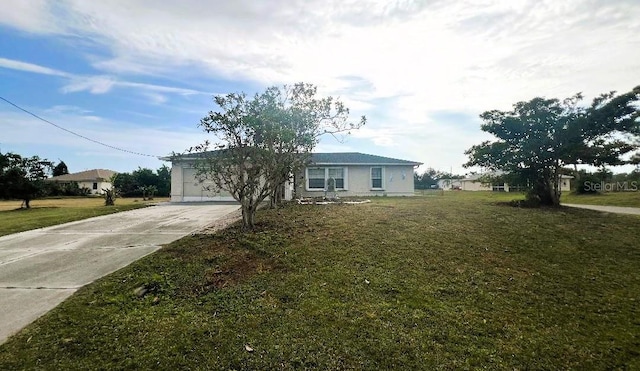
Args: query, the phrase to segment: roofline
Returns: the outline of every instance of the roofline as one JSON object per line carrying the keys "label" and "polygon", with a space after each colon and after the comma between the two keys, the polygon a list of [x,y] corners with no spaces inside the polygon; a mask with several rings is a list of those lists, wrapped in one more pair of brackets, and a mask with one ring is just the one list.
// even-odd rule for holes
{"label": "roofline", "polygon": [[110,181],[110,179],[108,178],[94,178],[74,179],[57,179],[54,177],[50,177],[52,178],[47,178],[43,180],[49,181],[60,182],[83,182],[106,181]]}
{"label": "roofline", "polygon": [[394,166],[398,165],[415,166],[419,166],[423,164],[423,163],[418,162],[400,163],[361,163],[339,162],[313,162],[309,164],[313,166],[318,165],[346,165],[355,166],[359,165],[368,166]]}
{"label": "roofline", "polygon": [[[424,164],[420,162],[394,163],[387,163],[389,162],[381,163],[372,162],[370,163],[362,163],[340,162],[311,162],[310,165],[351,165],[380,166],[406,165],[409,166],[419,166]],[[199,160],[204,158],[199,156],[197,157],[169,156],[159,156],[158,159],[165,161],[178,162],[192,160]]]}

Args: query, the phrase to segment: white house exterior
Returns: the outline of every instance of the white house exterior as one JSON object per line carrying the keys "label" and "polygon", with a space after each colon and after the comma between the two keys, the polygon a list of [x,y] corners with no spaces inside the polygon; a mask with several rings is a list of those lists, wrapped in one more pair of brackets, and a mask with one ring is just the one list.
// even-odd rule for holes
{"label": "white house exterior", "polygon": [[93,169],[76,173],[72,173],[48,178],[47,180],[62,184],[66,184],[74,182],[77,183],[80,188],[85,188],[89,189],[91,194],[104,194],[103,188],[109,190],[112,189],[111,177],[117,172],[111,170],[103,169]]}
{"label": "white house exterior", "polygon": [[[443,179],[438,181],[438,186],[445,190],[483,191],[502,191],[506,192],[521,191],[521,187],[511,186],[507,183],[484,183],[479,180],[482,176],[489,175],[496,175],[494,174],[472,174],[462,179]],[[562,192],[568,192],[571,190],[570,185],[570,180],[574,177],[566,175],[561,175],[560,186]]]}
{"label": "white house exterior", "polygon": [[334,179],[335,189],[331,196],[336,195],[340,197],[365,196],[413,196],[415,191],[413,175],[414,169],[423,163],[354,152],[347,153],[312,153],[310,165],[305,168],[304,174],[299,174],[295,183],[297,196],[306,197],[317,197],[324,196],[329,190],[330,179]]}
{"label": "white house exterior", "polygon": [[[326,195],[330,178],[335,184],[335,190],[331,196],[336,195],[340,197],[353,196],[414,196],[413,172],[415,167],[422,164],[418,162],[408,161],[379,156],[350,152],[352,153],[312,153],[309,166],[305,168],[302,174],[296,174],[294,182],[285,184],[284,199],[292,199],[294,192],[297,197],[321,197]],[[233,197],[227,191],[214,191],[211,183],[201,182],[197,179],[194,164],[203,155],[195,154],[160,158],[172,162],[171,173],[171,202],[227,201],[234,201]]]}

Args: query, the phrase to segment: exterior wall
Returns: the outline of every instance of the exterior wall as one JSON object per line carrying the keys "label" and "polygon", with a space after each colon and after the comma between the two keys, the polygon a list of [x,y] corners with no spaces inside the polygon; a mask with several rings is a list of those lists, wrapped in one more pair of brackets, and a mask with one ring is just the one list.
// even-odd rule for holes
{"label": "exterior wall", "polygon": [[461,190],[470,191],[490,191],[493,189],[492,188],[491,184],[483,183],[477,181],[467,180],[460,180],[460,186]]}
{"label": "exterior wall", "polygon": [[[236,202],[232,195],[226,191],[215,191],[207,189],[207,187],[213,187],[213,182],[201,182],[196,179],[196,171],[190,163],[180,162],[182,163],[172,163],[171,174],[171,202],[192,202],[215,201],[227,201]],[[287,183],[285,186],[285,199],[291,199],[293,190],[292,185]]]}
{"label": "exterior wall", "polygon": [[[453,181],[449,187],[444,189],[452,189],[452,186],[460,186],[461,190],[472,191],[490,191],[494,189],[492,184],[476,182],[469,180],[460,180],[459,182]],[[570,192],[570,178],[565,178],[563,177],[560,182],[561,192]],[[504,191],[507,192],[511,191],[510,187],[508,183],[504,183]]]}
{"label": "exterior wall", "polygon": [[224,191],[216,192],[206,188],[212,186],[212,182],[200,182],[195,178],[196,171],[189,163],[173,163],[171,171],[171,202],[191,202],[214,201],[235,201],[231,194]]}
{"label": "exterior wall", "polygon": [[[384,166],[368,165],[335,165],[327,166],[319,165],[314,168],[344,168],[346,172],[345,179],[345,190],[336,190],[337,197],[370,196],[414,196],[413,166],[409,165],[388,165]],[[297,188],[297,195],[304,197],[321,197],[325,195],[324,190],[309,190],[305,172],[297,177],[298,181]],[[371,167],[382,167],[382,189],[372,189],[371,176]]]}
{"label": "exterior wall", "polygon": [[[81,188],[85,188],[89,189],[91,194],[97,194],[101,195],[104,194],[103,189],[112,189],[112,185],[111,182],[102,180],[98,180],[94,181],[88,180],[90,181],[79,181],[77,182],[79,187]],[[93,184],[97,182],[97,189],[93,189]]]}

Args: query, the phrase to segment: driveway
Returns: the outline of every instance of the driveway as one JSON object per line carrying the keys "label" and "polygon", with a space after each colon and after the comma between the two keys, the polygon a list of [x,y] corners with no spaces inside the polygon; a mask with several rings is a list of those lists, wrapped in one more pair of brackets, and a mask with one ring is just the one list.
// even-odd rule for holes
{"label": "driveway", "polygon": [[157,250],[163,245],[206,227],[217,219],[238,209],[238,205],[208,204],[186,205],[165,204],[156,206],[92,218],[80,221],[0,237],[0,344],[13,334],[59,304],[81,287],[101,277],[128,265],[136,260]]}
{"label": "driveway", "polygon": [[630,207],[609,206],[597,205],[575,204],[567,204],[563,203],[562,206],[587,209],[611,213],[625,214],[640,215],[640,208]]}

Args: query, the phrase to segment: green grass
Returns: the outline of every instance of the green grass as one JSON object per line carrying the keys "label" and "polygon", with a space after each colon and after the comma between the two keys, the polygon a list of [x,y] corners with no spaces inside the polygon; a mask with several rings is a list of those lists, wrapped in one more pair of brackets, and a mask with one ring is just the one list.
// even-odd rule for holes
{"label": "green grass", "polygon": [[21,201],[0,201],[0,236],[45,227],[112,213],[134,209],[147,206],[149,202],[143,202],[136,199],[116,199],[116,205],[107,207],[102,198],[90,197],[92,198],[63,198],[55,199],[33,200],[30,209],[20,209]]}
{"label": "green grass", "polygon": [[562,203],[584,204],[595,205],[620,206],[627,207],[640,207],[640,191],[629,191],[627,192],[607,192],[596,194],[588,194],[580,195],[572,193],[563,194],[561,198]]}
{"label": "green grass", "polygon": [[[372,203],[359,205],[298,206],[259,211],[257,231],[243,236],[235,227],[216,235],[196,235],[178,241],[83,289],[0,347],[0,369],[408,369],[636,369],[640,368],[640,217],[613,215],[578,209],[524,209],[501,205],[507,195],[451,192],[439,197],[375,198]],[[143,296],[135,291],[141,286],[147,291]]]}

